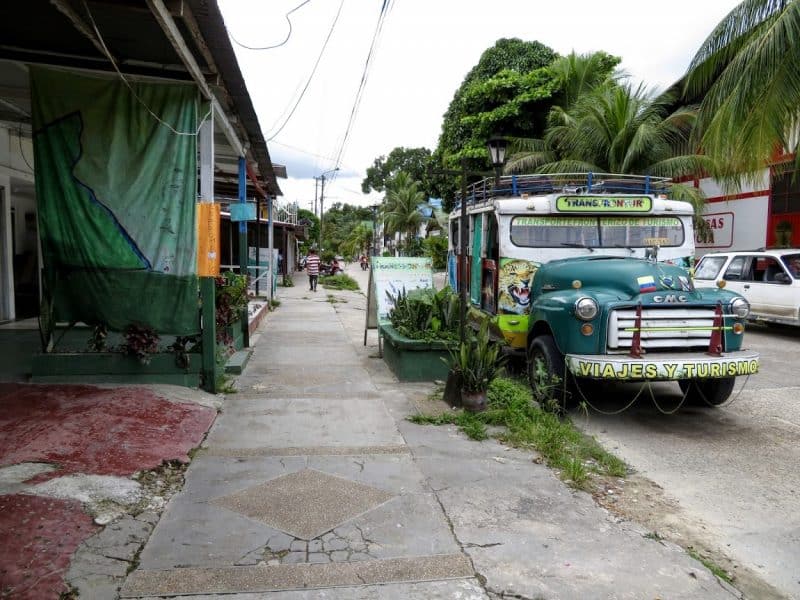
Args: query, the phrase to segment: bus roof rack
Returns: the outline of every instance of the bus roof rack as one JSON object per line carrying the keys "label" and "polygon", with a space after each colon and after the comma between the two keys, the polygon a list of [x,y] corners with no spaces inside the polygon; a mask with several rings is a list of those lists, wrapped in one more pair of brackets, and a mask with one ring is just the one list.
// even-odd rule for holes
{"label": "bus roof rack", "polygon": [[[668,178],[643,175],[614,174],[585,172],[586,173],[552,173],[503,176],[497,180],[488,177],[467,187],[467,205],[480,204],[499,197],[515,197],[544,195],[556,193],[578,194],[663,194],[669,191],[671,180]],[[460,206],[461,194],[456,193],[456,206]]]}

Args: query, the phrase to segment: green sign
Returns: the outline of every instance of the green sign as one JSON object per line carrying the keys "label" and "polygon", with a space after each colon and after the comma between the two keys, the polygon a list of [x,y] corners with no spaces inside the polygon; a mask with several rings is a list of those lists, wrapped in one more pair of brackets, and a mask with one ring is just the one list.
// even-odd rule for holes
{"label": "green sign", "polygon": [[229,204],[230,219],[232,222],[251,221],[256,221],[256,205],[253,203],[244,203],[238,202]]}
{"label": "green sign", "polygon": [[634,197],[628,196],[624,197],[602,196],[559,196],[556,202],[556,210],[560,212],[582,212],[586,213],[607,212],[649,212],[652,208],[652,199],[646,196]]}

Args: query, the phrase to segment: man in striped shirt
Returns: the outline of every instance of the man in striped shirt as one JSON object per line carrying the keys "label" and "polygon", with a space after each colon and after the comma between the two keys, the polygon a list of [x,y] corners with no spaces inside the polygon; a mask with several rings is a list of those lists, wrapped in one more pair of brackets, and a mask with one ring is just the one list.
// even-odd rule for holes
{"label": "man in striped shirt", "polygon": [[311,248],[306,259],[306,267],[309,278],[310,291],[316,291],[320,267],[320,259],[315,249]]}

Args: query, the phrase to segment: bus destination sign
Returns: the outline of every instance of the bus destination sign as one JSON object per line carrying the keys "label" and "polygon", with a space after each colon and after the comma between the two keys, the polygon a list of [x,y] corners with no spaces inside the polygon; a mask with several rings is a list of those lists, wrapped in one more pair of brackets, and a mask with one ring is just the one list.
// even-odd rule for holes
{"label": "bus destination sign", "polygon": [[627,196],[623,197],[603,196],[559,196],[556,202],[556,210],[560,212],[583,212],[587,213],[602,212],[650,212],[652,208],[652,198],[645,196],[638,197]]}

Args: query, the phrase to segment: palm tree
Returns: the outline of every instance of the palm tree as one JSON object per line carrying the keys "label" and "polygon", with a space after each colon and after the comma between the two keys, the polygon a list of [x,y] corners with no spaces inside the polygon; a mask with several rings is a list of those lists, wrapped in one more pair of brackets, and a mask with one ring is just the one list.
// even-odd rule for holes
{"label": "palm tree", "polygon": [[340,250],[346,255],[353,256],[357,256],[362,254],[366,254],[372,244],[373,238],[373,229],[371,225],[367,225],[363,223],[359,223],[350,233],[346,239],[340,244]]}
{"label": "palm tree", "polygon": [[704,97],[700,106],[697,138],[703,151],[714,157],[725,166],[729,177],[739,172],[752,173],[765,167],[778,149],[795,154],[795,165],[800,169],[800,156],[797,152],[800,119],[800,0],[744,0],[723,19],[705,41],[691,62],[685,82],[684,96],[690,99]]}
{"label": "palm tree", "polygon": [[392,234],[396,233],[405,234],[407,240],[416,233],[424,218],[419,209],[420,205],[425,203],[425,195],[419,188],[419,182],[413,181],[407,173],[401,171],[387,187],[387,193],[383,204],[382,211],[387,233]]}
{"label": "palm tree", "polygon": [[[657,96],[650,95],[642,85],[636,88],[626,84],[600,86],[578,98],[571,108],[551,111],[549,126],[543,140],[531,140],[518,145],[523,150],[513,155],[506,166],[508,172],[536,171],[541,172],[598,172],[676,177],[714,171],[714,162],[703,155],[676,153],[676,149],[686,142],[693,126],[696,114],[689,107],[671,111],[675,97],[668,93]],[[699,216],[703,205],[703,197],[699,190],[691,186],[674,184],[672,192],[674,198],[690,201]]]}

